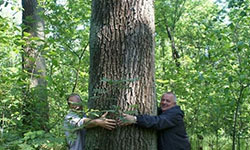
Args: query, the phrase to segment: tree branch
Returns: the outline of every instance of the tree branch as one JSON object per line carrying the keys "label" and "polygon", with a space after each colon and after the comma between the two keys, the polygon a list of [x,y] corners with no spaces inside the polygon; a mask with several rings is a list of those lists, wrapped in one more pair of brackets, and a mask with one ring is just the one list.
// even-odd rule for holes
{"label": "tree branch", "polygon": [[76,78],[75,83],[72,89],[72,93],[74,93],[76,86],[77,86],[79,74],[80,66],[83,55],[87,48],[89,44],[87,43],[84,48],[80,56],[78,57],[79,61],[78,67],[76,71]]}

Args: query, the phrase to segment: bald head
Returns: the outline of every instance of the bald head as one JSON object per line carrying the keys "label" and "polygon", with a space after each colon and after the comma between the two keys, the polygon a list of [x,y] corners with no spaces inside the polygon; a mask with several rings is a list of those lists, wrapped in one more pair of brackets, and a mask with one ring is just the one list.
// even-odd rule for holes
{"label": "bald head", "polygon": [[176,103],[177,102],[177,98],[175,94],[172,92],[167,92],[162,95],[169,94],[173,96],[173,98],[174,102]]}
{"label": "bald head", "polygon": [[175,94],[171,92],[167,92],[163,94],[161,98],[160,106],[163,112],[164,111],[165,111],[175,106],[176,104],[176,99],[177,101]]}
{"label": "bald head", "polygon": [[74,94],[69,95],[67,99],[68,104],[71,109],[78,110],[82,110],[82,102],[81,98],[78,94],[72,93]]}

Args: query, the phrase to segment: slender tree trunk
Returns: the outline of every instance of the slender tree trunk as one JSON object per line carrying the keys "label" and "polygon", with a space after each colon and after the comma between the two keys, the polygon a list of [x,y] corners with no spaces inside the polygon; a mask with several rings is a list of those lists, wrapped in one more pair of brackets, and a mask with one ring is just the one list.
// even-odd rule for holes
{"label": "slender tree trunk", "polygon": [[[149,114],[156,115],[156,104],[154,78],[154,34],[155,30],[154,23],[154,15],[153,0],[92,0],[92,12],[90,38],[90,69],[89,92],[89,108],[101,110],[116,110],[110,117],[116,118],[119,116],[119,111],[135,111],[139,114]],[[156,136],[155,131],[148,129],[144,129],[134,126],[127,127],[118,127],[113,131],[108,131],[104,129],[96,128],[88,130],[86,138],[86,150],[156,150]]]}
{"label": "slender tree trunk", "polygon": [[236,148],[236,140],[238,132],[237,128],[238,122],[239,113],[240,109],[240,105],[242,102],[241,103],[243,96],[243,92],[245,87],[242,85],[241,85],[239,93],[239,96],[236,100],[236,106],[234,114],[233,125],[233,138],[232,136],[233,140],[232,138],[233,143],[232,146],[232,150],[235,150]]}
{"label": "slender tree trunk", "polygon": [[177,67],[181,67],[180,66],[179,58],[180,58],[179,54],[175,45],[174,37],[171,31],[170,26],[169,28],[167,24],[166,27],[169,39],[171,43],[172,55],[173,58],[175,62]]}
{"label": "slender tree trunk", "polygon": [[24,72],[28,74],[27,78],[29,79],[29,83],[24,92],[24,111],[25,117],[24,122],[30,129],[37,130],[41,130],[39,129],[45,130],[47,129],[48,115],[48,111],[47,92],[46,88],[47,84],[45,79],[46,71],[45,60],[42,55],[42,50],[43,44],[42,40],[44,40],[44,22],[39,15],[42,10],[38,6],[37,0],[22,0],[23,12],[23,31],[31,35],[27,38],[25,36],[26,44],[23,49],[23,68]]}

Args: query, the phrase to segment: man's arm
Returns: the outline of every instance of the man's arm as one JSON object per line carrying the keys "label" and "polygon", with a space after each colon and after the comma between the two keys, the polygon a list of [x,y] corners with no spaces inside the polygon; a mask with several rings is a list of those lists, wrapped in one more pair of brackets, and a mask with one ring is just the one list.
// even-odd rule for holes
{"label": "man's arm", "polygon": [[126,125],[135,124],[135,123],[140,126],[147,128],[153,128],[159,130],[166,129],[164,128],[169,128],[173,127],[177,125],[178,116],[175,114],[171,114],[171,113],[167,115],[152,116],[148,115],[142,115],[134,116],[126,114],[124,116],[127,121],[127,122],[123,123]]}
{"label": "man's arm", "polygon": [[82,127],[89,128],[95,127],[99,126],[104,128],[110,130],[114,129],[116,125],[116,121],[112,119],[109,119],[105,118],[108,112],[107,112],[101,117],[96,119],[92,119],[85,117],[81,118],[77,115],[73,114],[68,115],[66,118],[67,122],[72,126],[80,128]]}
{"label": "man's arm", "polygon": [[84,123],[84,120],[87,118],[85,117],[82,118],[80,117],[76,114],[72,112],[70,112],[65,118],[65,124],[70,127],[70,126],[73,127],[82,127]]}
{"label": "man's arm", "polygon": [[102,116],[102,117],[95,119],[91,120],[93,119],[85,118],[84,122],[86,123],[85,128],[92,128],[97,126],[102,127],[106,129],[111,130],[115,128],[116,124],[116,120],[111,119],[107,119],[106,116],[109,113],[107,112],[103,115]]}

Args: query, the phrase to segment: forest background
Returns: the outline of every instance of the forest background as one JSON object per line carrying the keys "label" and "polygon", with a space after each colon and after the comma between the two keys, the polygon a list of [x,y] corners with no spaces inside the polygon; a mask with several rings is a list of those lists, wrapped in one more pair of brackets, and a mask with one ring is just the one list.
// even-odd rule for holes
{"label": "forest background", "polygon": [[[250,35],[250,13],[249,0],[155,0],[155,24],[156,28],[155,39],[155,75],[156,95],[158,102],[165,91],[174,91],[178,98],[178,103],[185,112],[185,121],[187,130],[193,149],[209,149],[224,150],[229,149],[246,150],[250,149],[250,92],[249,88],[250,80]],[[87,112],[89,68],[89,34],[91,10],[91,0],[39,0],[38,6],[43,9],[39,13],[44,23],[44,39],[32,35],[27,29],[27,24],[14,21],[15,14],[23,11],[20,1],[10,0],[0,0],[0,10],[10,6],[14,15],[6,17],[1,11],[0,24],[0,142],[0,149],[25,149],[66,149],[63,125],[63,120],[68,111],[66,96],[72,92],[79,93],[84,101]],[[37,70],[31,67],[39,59],[43,57],[44,66]],[[33,78],[43,80],[45,87],[41,87],[37,90]],[[36,49],[35,54],[27,56],[27,47]],[[39,94],[45,96],[46,102],[39,102]]]}

